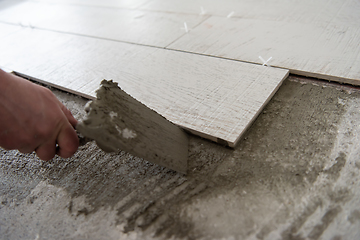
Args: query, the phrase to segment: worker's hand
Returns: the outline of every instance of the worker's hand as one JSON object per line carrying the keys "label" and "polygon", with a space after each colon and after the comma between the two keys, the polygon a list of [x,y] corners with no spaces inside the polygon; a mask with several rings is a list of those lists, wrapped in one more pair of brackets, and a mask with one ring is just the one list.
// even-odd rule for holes
{"label": "worker's hand", "polygon": [[55,96],[52,92],[48,89],[16,76],[5,72],[0,69],[0,146],[8,150],[17,149],[23,153],[30,153],[35,151],[40,159],[47,161],[53,158],[57,154],[62,157],[66,158],[72,156],[76,151],[79,144],[77,135],[74,129],[78,121],[73,117],[71,113]]}

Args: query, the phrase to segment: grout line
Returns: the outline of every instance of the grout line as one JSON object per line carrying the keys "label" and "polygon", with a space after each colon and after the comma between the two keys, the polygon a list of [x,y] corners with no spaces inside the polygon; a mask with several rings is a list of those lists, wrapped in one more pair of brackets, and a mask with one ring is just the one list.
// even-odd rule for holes
{"label": "grout line", "polygon": [[[176,39],[170,43],[166,46],[165,45],[164,49],[172,50],[169,48],[168,47],[183,37],[187,34],[189,33],[187,32],[185,33],[184,34],[180,36]],[[209,17],[204,17],[204,20],[200,22],[192,28],[188,30],[190,31],[196,28],[211,17],[211,15],[207,16]]]}
{"label": "grout line", "polygon": [[138,10],[142,10],[142,6],[143,7],[147,5],[151,2],[153,1],[151,0],[146,0],[148,1],[139,4],[135,9]]}
{"label": "grout line", "polygon": [[77,33],[67,32],[56,30],[45,28],[38,27],[34,26],[25,26],[17,23],[13,23],[4,21],[0,21],[0,23],[11,25],[24,28],[34,29],[42,31],[52,32],[70,35],[75,36],[85,37],[90,38],[96,39],[123,43],[135,45],[149,47],[153,48],[164,49],[164,47],[161,47],[153,45],[143,44],[126,41],[113,39],[109,38],[100,37]]}
{"label": "grout line", "polygon": [[[74,36],[85,37],[89,38],[102,40],[116,42],[141,46],[152,48],[165,50],[184,53],[207,57],[232,61],[251,64],[259,66],[263,66],[261,65],[263,64],[251,62],[249,61],[217,56],[213,55],[206,54],[193,52],[171,48],[157,46],[153,45],[143,44],[125,41],[108,38],[106,38],[76,33],[66,32],[44,28],[41,28],[33,26],[23,26],[17,23],[13,23],[2,21],[0,21],[0,23],[11,25],[19,27],[38,30],[43,31],[52,32],[70,35]],[[282,69],[290,71],[293,71],[289,69],[276,66],[271,66],[274,68]],[[200,25],[202,23],[199,23],[196,27]],[[184,33],[181,37],[185,35]]]}

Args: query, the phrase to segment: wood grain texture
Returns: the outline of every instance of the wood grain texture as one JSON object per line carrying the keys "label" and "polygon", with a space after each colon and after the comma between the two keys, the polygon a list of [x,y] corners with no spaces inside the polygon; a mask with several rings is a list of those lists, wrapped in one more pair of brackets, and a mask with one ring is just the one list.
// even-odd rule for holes
{"label": "wood grain texture", "polygon": [[[269,64],[283,68],[290,69],[293,73],[335,81],[359,85],[360,75],[360,49],[359,45],[360,39],[360,2],[356,0],[334,1],[321,0],[317,1],[300,1],[274,0],[269,1],[231,0],[218,1],[202,0],[185,0],[180,2],[173,0],[154,0],[140,7],[142,9],[156,11],[178,12],[196,14],[200,14],[201,6],[206,15],[213,16],[169,47],[174,49],[262,64],[259,59],[259,55],[267,59],[273,57]],[[234,12],[230,20],[226,17],[230,12]]]}
{"label": "wood grain texture", "polygon": [[49,84],[62,88],[87,97],[93,97],[102,79],[112,79],[117,82],[122,89],[146,105],[176,124],[194,133],[215,141],[227,142],[229,146],[234,146],[245,129],[249,127],[260,111],[281,84],[289,72],[285,70],[228,60],[162,49],[104,40],[27,28],[2,38],[0,65],[5,66]]}
{"label": "wood grain texture", "polygon": [[30,0],[33,2],[37,2],[57,4],[74,5],[92,6],[99,7],[103,7],[122,8],[126,8],[133,9],[137,8],[150,1],[152,0]]}
{"label": "wood grain texture", "polygon": [[293,73],[353,84],[360,85],[360,26],[347,26],[332,22],[324,26],[309,24],[247,19],[241,19],[217,17],[211,17],[195,29],[168,47],[168,48],[239,60],[260,64],[264,63],[258,58],[261,56],[265,59],[271,58],[270,65],[288,69]]}
{"label": "wood grain texture", "polygon": [[[0,44],[2,44],[2,39],[21,30],[21,27],[15,27],[11,25],[5,24],[0,23]],[[8,72],[10,72],[13,70],[11,69],[10,69],[0,63],[0,68]],[[2,57],[0,52],[0,54],[0,60]]]}
{"label": "wood grain texture", "polygon": [[35,28],[47,29],[62,32],[108,39],[139,44],[161,47],[165,47],[186,33],[183,28],[186,21],[188,27],[191,29],[207,18],[206,16],[191,15],[187,14],[165,13],[142,11],[127,9],[98,7],[58,4],[51,4],[40,2],[24,2],[13,6],[0,11],[0,21]]}
{"label": "wood grain texture", "polygon": [[360,18],[359,10],[360,4],[358,0],[319,0],[315,1],[311,0],[269,0],[265,1],[243,0],[224,0],[220,1],[206,0],[184,0],[180,1],[176,0],[153,0],[139,7],[139,9],[154,11],[172,12],[194,14],[200,14],[223,17],[227,17],[233,11],[231,18],[238,18],[276,21],[291,22],[315,24],[319,24],[323,25],[331,22],[335,22],[354,26],[359,24]]}
{"label": "wood grain texture", "polygon": [[[66,0],[52,0],[50,5],[47,1],[29,1],[15,5],[0,12],[0,20],[26,26],[42,28],[71,33],[159,47],[167,47],[173,49],[261,64],[259,56],[267,59],[273,57],[269,64],[282,68],[290,69],[292,73],[359,85],[360,53],[359,41],[360,37],[360,2],[355,0],[335,1],[295,1],[277,0],[265,1],[233,0],[217,1],[203,0],[167,1],[161,0],[143,1],[139,0],[131,3],[122,0],[118,3],[124,7],[136,7],[144,11],[118,9],[114,1],[108,0],[103,3],[116,8],[92,7],[87,6],[100,6],[100,0],[89,1],[85,6],[85,0],[77,0],[75,5]],[[185,34],[183,27],[183,22],[187,22],[190,32]],[[235,12],[230,19],[225,16],[230,12]],[[200,6],[206,12],[200,16]]]}
{"label": "wood grain texture", "polygon": [[11,25],[5,24],[0,23],[0,30],[1,28],[0,35],[0,39],[1,39],[16,32],[21,30],[21,27],[16,27]]}

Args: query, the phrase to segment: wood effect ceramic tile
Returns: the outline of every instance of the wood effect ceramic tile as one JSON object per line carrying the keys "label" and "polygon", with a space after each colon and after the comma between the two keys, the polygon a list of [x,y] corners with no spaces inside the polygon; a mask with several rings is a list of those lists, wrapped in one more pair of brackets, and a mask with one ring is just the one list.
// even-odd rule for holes
{"label": "wood effect ceramic tile", "polygon": [[184,14],[156,12],[142,11],[126,9],[82,6],[58,4],[50,4],[39,2],[26,2],[1,10],[0,8],[0,21],[34,28],[38,28],[89,36],[152,46],[165,47],[186,33],[184,29],[184,23],[185,21],[190,30],[208,17],[203,16]]}
{"label": "wood effect ceramic tile", "polygon": [[0,47],[1,56],[0,65],[13,69],[18,72],[35,78],[45,83],[88,97],[93,97],[102,79],[112,79],[119,83],[120,87],[135,98],[173,122],[194,133],[215,141],[225,141],[231,146],[235,145],[241,135],[252,122],[283,81],[288,74],[287,70],[278,69],[240,62],[162,49],[92,38],[34,29],[25,28],[20,31],[3,38]]}
{"label": "wood effect ceramic tile", "polygon": [[199,14],[215,16],[228,17],[231,12],[231,18],[241,18],[263,20],[320,24],[326,24],[333,21],[340,23],[342,22],[348,25],[358,25],[360,18],[359,10],[360,4],[358,0],[334,0],[330,1],[326,0],[320,0],[316,1],[308,0],[293,0],[295,1],[281,0],[255,1],[251,0],[225,0],[221,1],[205,0],[184,0],[180,1],[174,0],[152,0],[140,7],[140,9],[155,11],[174,12],[182,13]]}
{"label": "wood effect ceramic tile", "polygon": [[15,27],[11,25],[7,24],[0,23],[0,30],[1,28],[0,35],[0,40],[3,36],[4,37],[17,31],[21,30],[21,27]]}
{"label": "wood effect ceramic tile", "polygon": [[151,0],[30,0],[33,2],[54,3],[58,4],[73,5],[80,5],[89,6],[104,7],[123,8],[127,8],[134,9],[150,1]]}
{"label": "wood effect ceramic tile", "polygon": [[[16,26],[0,23],[0,44],[2,44],[2,39],[12,34],[15,34],[16,32],[21,30],[22,28],[18,26]],[[5,68],[7,67],[0,64],[0,68],[4,69],[3,70],[11,72],[12,70],[13,69]],[[1,52],[0,54],[0,59],[3,58]]]}
{"label": "wood effect ceramic tile", "polygon": [[196,28],[168,47],[170,48],[185,51],[255,63],[264,64],[259,58],[260,55],[265,60],[272,58],[268,63],[273,66],[289,69],[293,73],[315,77],[330,80],[360,85],[360,25],[356,26],[339,24],[338,22],[331,22],[323,26],[300,23],[293,23],[247,19],[242,19],[215,17],[211,17]]}

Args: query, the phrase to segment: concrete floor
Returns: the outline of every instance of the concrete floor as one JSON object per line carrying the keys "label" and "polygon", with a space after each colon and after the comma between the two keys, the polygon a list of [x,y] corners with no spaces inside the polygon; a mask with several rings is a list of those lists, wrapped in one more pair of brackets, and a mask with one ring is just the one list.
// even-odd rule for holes
{"label": "concrete floor", "polygon": [[[74,157],[67,159],[56,158],[48,162],[39,161],[34,154],[22,154],[16,151],[0,151],[0,239],[221,239],[312,239],[349,240],[360,239],[360,146],[360,89],[304,78],[290,76],[244,136],[235,149],[229,149],[194,136],[190,136],[189,165],[189,174],[185,176],[123,153],[119,155],[103,153],[93,142],[81,147]],[[84,114],[83,109],[86,100],[53,89],[59,99],[80,119]]]}

